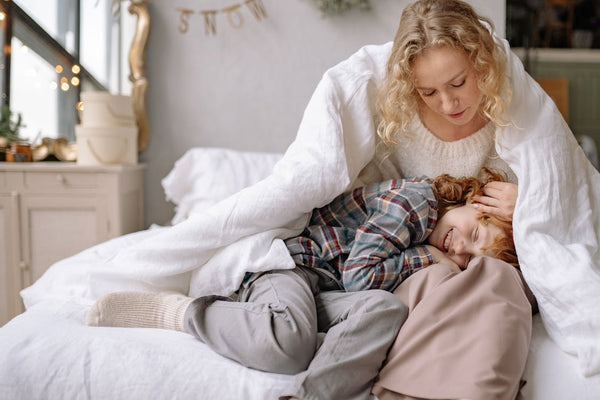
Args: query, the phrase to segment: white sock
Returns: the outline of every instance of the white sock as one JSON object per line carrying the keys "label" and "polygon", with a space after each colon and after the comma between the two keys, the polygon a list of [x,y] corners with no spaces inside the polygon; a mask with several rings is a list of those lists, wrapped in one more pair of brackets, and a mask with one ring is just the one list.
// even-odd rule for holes
{"label": "white sock", "polygon": [[106,295],[97,301],[87,313],[86,324],[90,326],[125,327],[133,327],[152,328],[176,330],[185,332],[184,317],[186,309],[194,299],[178,293],[168,293],[118,292]]}

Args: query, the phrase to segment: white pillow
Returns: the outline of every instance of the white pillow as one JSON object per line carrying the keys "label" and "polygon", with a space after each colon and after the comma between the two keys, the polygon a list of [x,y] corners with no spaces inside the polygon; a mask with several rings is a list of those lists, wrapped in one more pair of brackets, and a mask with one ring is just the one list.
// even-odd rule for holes
{"label": "white pillow", "polygon": [[201,147],[190,149],[179,159],[175,163],[173,168],[162,181],[166,199],[174,203],[176,212],[171,222],[176,224],[184,220],[193,214],[201,211],[221,200],[263,179],[271,173],[275,164],[284,155],[279,153],[240,151],[221,148],[206,148]]}

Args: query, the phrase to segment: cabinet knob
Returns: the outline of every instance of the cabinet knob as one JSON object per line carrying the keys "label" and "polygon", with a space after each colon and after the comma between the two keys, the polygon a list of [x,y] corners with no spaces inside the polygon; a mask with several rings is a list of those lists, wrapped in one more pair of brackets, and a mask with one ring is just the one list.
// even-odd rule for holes
{"label": "cabinet knob", "polygon": [[23,270],[27,270],[28,268],[28,264],[24,261],[20,261],[19,264],[19,268]]}
{"label": "cabinet knob", "polygon": [[64,185],[66,182],[65,176],[64,175],[59,173],[59,174],[56,175],[56,178],[58,182]]}

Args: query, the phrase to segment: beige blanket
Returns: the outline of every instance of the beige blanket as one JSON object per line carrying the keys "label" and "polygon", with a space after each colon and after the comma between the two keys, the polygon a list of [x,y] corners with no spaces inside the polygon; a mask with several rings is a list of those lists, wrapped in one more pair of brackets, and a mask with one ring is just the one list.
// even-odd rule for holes
{"label": "beige blanket", "polygon": [[531,334],[531,305],[518,271],[499,261],[481,256],[464,271],[441,264],[433,265],[411,276],[395,292],[409,307],[409,318],[401,329],[373,390],[380,400],[403,399],[402,394],[417,398],[438,399],[459,398],[492,400],[497,399],[514,400],[519,392],[519,383],[525,367]]}

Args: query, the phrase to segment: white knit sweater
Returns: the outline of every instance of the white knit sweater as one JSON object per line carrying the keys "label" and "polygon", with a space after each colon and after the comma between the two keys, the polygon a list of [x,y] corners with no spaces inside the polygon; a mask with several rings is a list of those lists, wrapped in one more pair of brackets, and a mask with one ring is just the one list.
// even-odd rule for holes
{"label": "white knit sweater", "polygon": [[495,149],[494,142],[495,125],[490,122],[481,129],[468,137],[454,141],[444,141],[438,138],[417,119],[413,124],[409,137],[402,138],[399,144],[391,150],[380,142],[377,146],[374,159],[360,174],[358,184],[401,177],[417,177],[424,176],[433,177],[446,173],[455,176],[478,176],[483,166],[505,172],[511,182],[516,182],[516,176],[505,162],[498,155]]}

